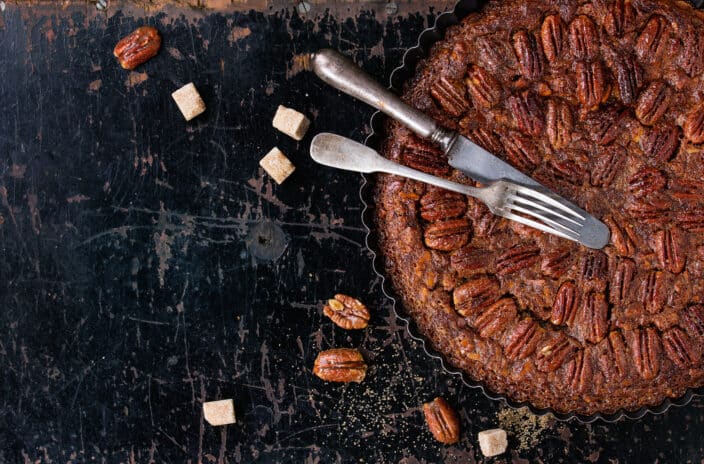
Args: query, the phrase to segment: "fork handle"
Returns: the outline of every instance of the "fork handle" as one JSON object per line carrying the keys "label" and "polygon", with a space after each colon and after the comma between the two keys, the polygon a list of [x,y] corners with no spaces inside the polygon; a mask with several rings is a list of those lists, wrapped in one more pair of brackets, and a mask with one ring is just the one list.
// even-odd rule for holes
{"label": "fork handle", "polygon": [[484,189],[472,187],[422,172],[387,159],[374,150],[364,145],[342,136],[330,133],[319,133],[312,139],[310,150],[311,157],[317,162],[324,165],[341,169],[364,173],[381,172],[401,176],[429,184],[452,191],[478,198],[484,202]]}
{"label": "fork handle", "polygon": [[446,179],[419,171],[384,158],[385,163],[380,163],[378,167],[378,172],[382,172],[396,175],[419,181],[425,183],[451,191],[471,196],[479,199],[485,201],[483,197],[481,189],[454,182]]}
{"label": "fork handle", "polygon": [[430,117],[403,102],[399,97],[381,85],[353,62],[335,50],[329,49],[323,49],[311,55],[311,70],[325,82],[335,88],[355,98],[368,104],[400,122],[418,135],[438,143],[445,152],[449,149],[456,134],[440,126]]}

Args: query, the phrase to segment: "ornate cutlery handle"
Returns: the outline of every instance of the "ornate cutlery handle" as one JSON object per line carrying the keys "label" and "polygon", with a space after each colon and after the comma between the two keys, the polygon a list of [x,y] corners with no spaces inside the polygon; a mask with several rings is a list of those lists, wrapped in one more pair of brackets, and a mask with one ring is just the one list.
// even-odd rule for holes
{"label": "ornate cutlery handle", "polygon": [[442,128],[430,117],[403,102],[399,97],[381,85],[350,60],[335,50],[329,49],[323,49],[311,55],[311,67],[313,72],[329,85],[355,98],[368,104],[400,122],[420,136],[431,140],[439,144],[444,152],[448,149],[456,133]]}

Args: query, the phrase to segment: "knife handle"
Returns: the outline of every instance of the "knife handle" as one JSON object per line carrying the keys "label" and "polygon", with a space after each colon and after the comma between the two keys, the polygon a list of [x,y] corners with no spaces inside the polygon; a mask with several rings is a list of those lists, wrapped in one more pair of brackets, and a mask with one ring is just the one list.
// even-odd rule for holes
{"label": "knife handle", "polygon": [[329,49],[323,49],[311,55],[311,70],[325,82],[335,88],[349,95],[370,105],[403,124],[418,135],[438,143],[445,152],[449,149],[457,133],[441,127],[430,117],[403,102],[399,97],[381,85],[359,67],[350,60],[335,50]]}

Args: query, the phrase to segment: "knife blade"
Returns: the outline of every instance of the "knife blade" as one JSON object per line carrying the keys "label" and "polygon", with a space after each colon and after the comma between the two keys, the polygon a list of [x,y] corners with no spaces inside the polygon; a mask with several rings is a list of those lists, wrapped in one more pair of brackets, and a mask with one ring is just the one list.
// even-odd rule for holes
{"label": "knife blade", "polygon": [[484,183],[504,178],[527,186],[539,186],[540,184],[461,135],[440,126],[430,117],[405,103],[397,96],[381,85],[352,62],[335,50],[324,49],[312,54],[309,61],[311,70],[325,82],[355,98],[367,103],[394,118],[422,137],[430,139],[439,145],[448,156],[450,165],[465,172],[472,179]]}
{"label": "knife blade", "polygon": [[523,185],[544,187],[542,185],[530,177],[469,140],[464,136],[457,134],[450,143],[446,151],[448,158],[448,163],[453,167],[463,172],[468,176],[476,181],[486,184],[490,182],[502,179],[506,179]]}

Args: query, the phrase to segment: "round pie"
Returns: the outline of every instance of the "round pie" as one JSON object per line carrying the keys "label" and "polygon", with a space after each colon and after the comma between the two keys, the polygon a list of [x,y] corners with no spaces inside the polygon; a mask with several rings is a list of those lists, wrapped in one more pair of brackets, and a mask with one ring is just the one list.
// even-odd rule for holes
{"label": "round pie", "polygon": [[[447,127],[452,128],[604,221],[611,230],[611,241],[603,250],[593,250],[492,215],[484,205],[474,199],[399,177],[379,176],[375,194],[379,243],[393,287],[422,335],[450,362],[493,391],[536,407],[587,415],[654,406],[704,384],[704,54],[704,15],[685,2],[646,0],[549,1],[545,0],[492,1],[448,30],[444,39],[435,44],[404,89],[403,99]],[[393,122],[381,150],[388,158],[422,171],[469,184],[472,180],[450,167],[440,149]]]}

